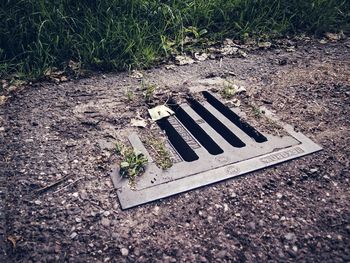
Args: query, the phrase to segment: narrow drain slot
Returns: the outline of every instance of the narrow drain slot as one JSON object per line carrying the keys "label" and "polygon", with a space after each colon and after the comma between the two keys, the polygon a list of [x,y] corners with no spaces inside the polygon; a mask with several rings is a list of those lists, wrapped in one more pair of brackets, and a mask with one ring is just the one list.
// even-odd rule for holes
{"label": "narrow drain slot", "polygon": [[206,100],[215,108],[222,114],[226,117],[233,123],[250,137],[254,139],[255,141],[259,143],[266,142],[267,138],[249,124],[241,120],[241,118],[228,107],[221,102],[211,94],[207,91],[203,91],[202,93]]}
{"label": "narrow drain slot", "polygon": [[241,148],[245,146],[245,143],[243,142],[233,133],[220,121],[212,114],[202,105],[196,100],[192,98],[188,98],[188,102],[190,103],[191,108],[207,122],[214,130],[218,133],[230,144],[234,147]]}
{"label": "narrow drain slot", "polygon": [[193,150],[186,142],[176,130],[169,122],[167,119],[163,119],[158,121],[157,122],[161,129],[165,131],[167,136],[169,140],[176,150],[180,155],[184,161],[189,162],[191,162],[199,159],[198,155],[193,151]]}
{"label": "narrow drain slot", "polygon": [[175,111],[175,115],[178,119],[187,129],[199,142],[209,153],[213,155],[217,155],[223,153],[223,151],[209,135],[190,117],[182,107],[176,104],[171,104],[170,107]]}

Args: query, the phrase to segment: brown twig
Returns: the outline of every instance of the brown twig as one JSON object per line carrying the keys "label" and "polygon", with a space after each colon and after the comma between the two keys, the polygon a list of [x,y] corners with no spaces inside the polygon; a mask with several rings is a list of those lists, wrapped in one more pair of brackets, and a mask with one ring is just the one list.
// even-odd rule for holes
{"label": "brown twig", "polygon": [[34,191],[39,194],[43,193],[56,186],[60,184],[67,179],[70,175],[67,175],[65,176],[53,183],[47,186],[41,188],[37,190]]}
{"label": "brown twig", "polygon": [[65,189],[74,184],[80,180],[84,178],[82,177],[79,178],[71,183],[56,191],[53,193],[55,194]]}

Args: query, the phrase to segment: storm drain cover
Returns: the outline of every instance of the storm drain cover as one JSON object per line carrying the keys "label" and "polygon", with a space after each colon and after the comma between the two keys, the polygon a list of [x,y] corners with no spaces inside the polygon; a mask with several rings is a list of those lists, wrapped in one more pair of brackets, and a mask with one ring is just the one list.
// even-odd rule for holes
{"label": "storm drain cover", "polygon": [[158,121],[158,125],[166,133],[168,140],[166,145],[173,161],[173,166],[166,170],[158,168],[143,144],[137,134],[133,133],[128,138],[133,147],[139,150],[148,158],[149,162],[144,175],[138,177],[135,187],[130,187],[128,180],[119,176],[117,167],[113,170],[111,175],[114,185],[117,189],[119,200],[123,209],[129,208],[149,202],[244,174],[318,151],[323,149],[301,133],[296,131],[289,125],[279,122],[269,111],[265,110],[265,115],[272,123],[277,124],[284,130],[283,136],[273,135],[267,132],[260,131],[247,122],[243,121],[241,117],[242,113],[235,108],[231,109],[225,105],[211,93],[206,91],[202,93],[206,101],[200,102],[195,99],[189,99],[187,103],[179,105],[172,105],[175,115]]}

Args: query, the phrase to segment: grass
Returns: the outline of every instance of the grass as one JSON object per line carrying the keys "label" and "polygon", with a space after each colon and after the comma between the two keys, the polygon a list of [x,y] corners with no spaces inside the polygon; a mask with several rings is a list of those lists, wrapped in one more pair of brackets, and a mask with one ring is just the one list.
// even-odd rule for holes
{"label": "grass", "polygon": [[157,166],[164,170],[169,169],[173,164],[169,151],[167,149],[163,140],[159,138],[159,139],[154,138],[150,138],[144,142],[150,148],[151,148],[155,156],[154,157],[155,162]]}
{"label": "grass", "polygon": [[141,176],[144,172],[145,171],[145,167],[148,163],[148,159],[139,151],[130,147],[127,147],[117,142],[116,147],[116,153],[121,157],[120,168],[120,176],[124,177],[129,179],[129,182],[134,186],[135,182],[137,176]]}
{"label": "grass", "polygon": [[230,99],[236,94],[238,86],[232,83],[225,83],[225,84],[221,90],[220,91],[221,96],[226,99]]}
{"label": "grass", "polygon": [[125,94],[127,98],[128,102],[130,102],[134,100],[134,93],[131,89],[130,87],[127,87]]}
{"label": "grass", "polygon": [[44,76],[48,69],[70,71],[72,63],[82,69],[93,70],[125,70],[148,67],[175,51],[183,51],[183,40],[186,35],[199,39],[221,39],[225,37],[238,38],[242,40],[252,36],[263,39],[302,32],[313,34],[321,34],[328,31],[335,32],[342,30],[347,34],[350,30],[350,0],[297,0],[293,1],[283,0],[167,0],[163,1],[149,0],[103,0],[99,1],[47,0],[3,0],[0,4],[0,78],[13,77],[20,79],[36,79]]}
{"label": "grass", "polygon": [[152,101],[154,97],[154,94],[157,88],[157,86],[153,84],[146,84],[142,82],[142,87],[144,91],[144,98],[146,103],[148,103]]}

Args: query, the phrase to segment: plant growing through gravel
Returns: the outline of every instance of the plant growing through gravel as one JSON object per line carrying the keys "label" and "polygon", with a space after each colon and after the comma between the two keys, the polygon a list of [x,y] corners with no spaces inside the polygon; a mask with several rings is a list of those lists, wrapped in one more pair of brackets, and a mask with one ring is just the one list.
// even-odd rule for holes
{"label": "plant growing through gravel", "polygon": [[123,177],[128,178],[132,185],[135,181],[136,177],[141,175],[144,173],[146,164],[148,163],[148,159],[145,157],[143,153],[136,149],[129,147],[124,146],[123,144],[117,143],[116,146],[116,153],[121,157],[120,170],[119,174]]}
{"label": "plant growing through gravel", "polygon": [[165,142],[160,139],[151,138],[146,141],[145,144],[151,148],[156,156],[155,157],[154,159],[158,167],[163,168],[161,169],[165,170],[169,168],[172,167],[173,164],[171,159],[170,154],[165,145],[164,143]]}
{"label": "plant growing through gravel", "polygon": [[234,84],[229,83],[225,83],[225,84],[221,90],[220,91],[221,96],[226,99],[230,99],[236,94],[237,90],[238,87]]}
{"label": "plant growing through gravel", "polygon": [[254,106],[256,105],[251,105],[251,109],[254,117],[257,118],[261,118],[263,113],[259,108],[260,107]]}
{"label": "plant growing through gravel", "polygon": [[143,87],[145,100],[147,102],[151,102],[153,99],[155,91],[157,88],[157,86],[153,84],[147,84],[142,86],[145,86]]}
{"label": "plant growing through gravel", "polygon": [[129,102],[133,101],[134,97],[134,96],[133,92],[130,88],[129,86],[126,90],[125,94],[127,98],[128,102]]}

